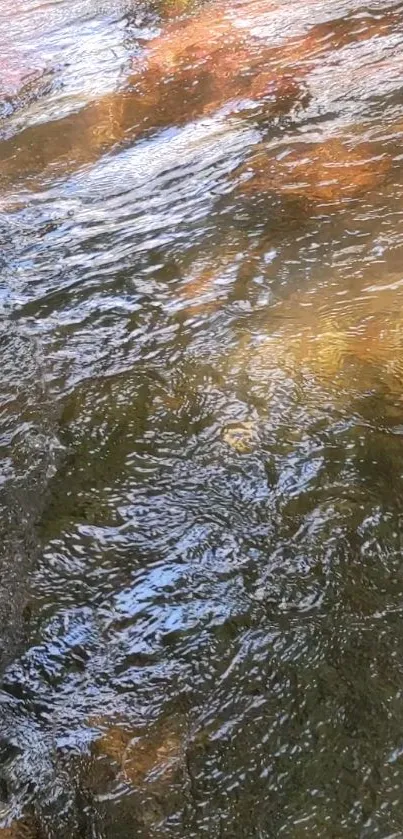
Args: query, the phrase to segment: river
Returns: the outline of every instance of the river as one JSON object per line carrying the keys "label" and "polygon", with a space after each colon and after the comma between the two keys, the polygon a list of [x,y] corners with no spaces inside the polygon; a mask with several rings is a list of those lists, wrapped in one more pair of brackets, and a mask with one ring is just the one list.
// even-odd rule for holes
{"label": "river", "polygon": [[206,0],[0,0],[0,442],[0,839],[343,839],[403,837],[403,335],[403,3],[386,0]]}

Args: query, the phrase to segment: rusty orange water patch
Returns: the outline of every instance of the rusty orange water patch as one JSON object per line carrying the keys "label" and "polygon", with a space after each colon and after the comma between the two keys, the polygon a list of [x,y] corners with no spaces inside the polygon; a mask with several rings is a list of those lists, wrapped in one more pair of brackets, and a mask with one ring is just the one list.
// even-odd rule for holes
{"label": "rusty orange water patch", "polygon": [[[315,24],[305,32],[298,34],[291,34],[294,17],[292,8],[288,8],[284,16],[285,4],[279,0],[241,0],[236,3],[209,4],[187,18],[166,26],[162,33],[148,43],[148,66],[157,66],[164,71],[177,68],[191,60],[203,60],[217,50],[227,51],[248,41],[257,43],[262,55],[268,47],[285,63],[306,59],[332,49],[337,49],[347,44],[382,37],[403,24],[400,10],[388,9],[382,14],[363,13],[358,16],[350,15],[338,20]],[[268,44],[253,34],[254,27],[263,20],[276,22],[276,44]],[[309,8],[319,5],[318,0],[305,0],[300,5],[309,15]],[[321,8],[332,7],[332,0],[320,3]]]}
{"label": "rusty orange water patch", "polygon": [[[35,124],[3,143],[0,180],[5,187],[23,178],[30,188],[37,187],[36,176],[52,177],[72,171],[95,160],[108,150],[129,139],[133,141],[146,132],[170,125],[181,125],[205,115],[210,115],[223,107],[237,111],[244,100],[256,101],[260,108],[265,107],[268,98],[269,113],[286,113],[306,96],[307,75],[318,66],[326,54],[356,40],[374,40],[401,25],[398,13],[389,11],[381,16],[365,15],[313,25],[301,35],[293,35],[293,10],[277,19],[277,11],[284,8],[284,3],[243,0],[236,4],[223,3],[204,7],[188,18],[168,24],[160,35],[150,41],[143,57],[135,62],[126,87],[100,98],[78,112],[45,124]],[[349,152],[349,159],[353,164],[351,186],[342,168],[348,152],[340,146],[318,151],[316,163],[322,169],[322,178],[311,174],[290,157],[273,171],[259,175],[264,189],[273,178],[277,190],[295,192],[294,181],[302,170],[300,192],[316,200],[331,199],[342,192],[348,196],[372,183],[374,168],[359,160],[360,152]],[[256,36],[260,16],[270,12],[282,35],[274,43]],[[304,0],[304,8],[315,4],[313,0]],[[343,187],[331,186],[336,180]]]}
{"label": "rusty orange water patch", "polygon": [[186,311],[188,315],[196,314],[201,311],[205,313],[212,311],[216,308],[218,300],[221,299],[227,285],[220,282],[227,273],[232,278],[236,267],[234,263],[234,255],[232,251],[228,253],[223,252],[219,254],[216,262],[209,262],[203,261],[197,262],[192,265],[188,275],[181,285],[178,296],[186,303]]}
{"label": "rusty orange water patch", "polygon": [[[166,26],[161,34],[149,42],[145,56],[135,63],[131,83],[138,94],[138,106],[147,121],[181,123],[186,119],[212,114],[224,105],[243,98],[259,102],[270,96],[270,106],[286,112],[306,95],[305,81],[310,72],[319,66],[326,53],[339,49],[350,43],[377,38],[395,30],[402,22],[395,10],[385,12],[383,16],[366,15],[314,25],[301,35],[292,34],[293,15],[291,10],[287,19],[282,15],[278,28],[284,31],[280,40],[277,32],[275,43],[257,37],[254,29],[263,15],[272,14],[275,21],[277,11],[285,6],[276,2],[247,2],[230,5],[206,6],[187,19]],[[128,123],[131,104],[122,121]],[[305,5],[309,5],[312,0],[306,0]]]}
{"label": "rusty orange water patch", "polygon": [[253,9],[254,14],[261,14],[263,9],[267,12],[278,7],[278,2],[268,0],[264,4],[260,3],[256,9],[256,4],[251,3],[236,6],[232,16],[230,4],[208,5],[189,18],[166,27],[160,35],[150,41],[148,48],[147,62],[149,67],[156,67],[165,74],[171,70],[176,72],[183,64],[196,63],[207,59],[217,52],[223,54],[231,51],[235,46],[240,47],[248,38],[248,32],[235,26],[238,17],[242,16],[245,6]]}
{"label": "rusty orange water patch", "polygon": [[273,192],[304,198],[312,202],[339,202],[346,198],[352,198],[379,185],[384,179],[390,167],[390,162],[386,156],[374,156],[373,146],[363,144],[353,150],[339,139],[331,139],[321,143],[304,143],[283,152],[281,156],[275,156],[268,151],[260,150],[241,171],[241,192],[245,194]]}
{"label": "rusty orange water patch", "polygon": [[[272,98],[285,102],[288,107],[301,96],[301,83],[325,54],[355,41],[374,38],[393,30],[397,23],[396,13],[387,12],[380,19],[369,15],[359,20],[352,18],[346,20],[313,25],[306,33],[292,36],[292,10],[283,24],[283,43],[264,41],[253,32],[262,15],[273,14],[273,20],[282,3],[242,2],[232,6],[227,5],[207,6],[188,18],[166,26],[161,34],[149,42],[145,57],[135,62],[131,84],[138,87],[138,91],[143,99],[151,94],[150,109],[155,115],[164,111],[169,114],[172,122],[183,122],[185,112],[189,118],[203,114],[209,114],[233,99],[244,97],[260,100],[271,94]],[[245,25],[237,25],[245,17]]]}
{"label": "rusty orange water patch", "polygon": [[[150,44],[146,60],[141,63],[131,79],[131,83],[141,99],[141,112],[146,99],[150,100],[149,112],[154,119],[166,113],[166,119],[179,124],[188,119],[211,114],[232,101],[246,98],[259,101],[270,95],[272,101],[286,110],[302,95],[301,81],[282,67],[276,65],[277,50],[264,46],[242,30],[238,29],[223,15],[211,28],[204,29],[207,21],[192,19],[193,25],[177,33],[168,31]],[[303,39],[298,44],[298,49],[303,50]]]}
{"label": "rusty orange water patch", "polygon": [[[402,27],[402,18],[400,10],[390,9],[380,16],[369,13],[315,24],[302,33],[296,34],[292,32],[294,16],[291,8],[284,16],[284,3],[272,0],[241,0],[234,4],[223,3],[207,5],[189,17],[166,26],[161,33],[148,43],[146,65],[151,70],[156,70],[164,76],[211,61],[219,67],[221,63],[239,72],[246,58],[251,63],[272,61],[272,73],[279,73],[287,69],[291,74],[297,65],[306,63],[315,62],[327,52],[339,49],[349,44],[376,39]],[[255,29],[268,16],[275,25],[276,38],[274,43],[256,36]],[[301,5],[308,14],[309,6],[318,6],[318,0],[305,0]],[[327,5],[331,8],[332,2],[328,0]]]}

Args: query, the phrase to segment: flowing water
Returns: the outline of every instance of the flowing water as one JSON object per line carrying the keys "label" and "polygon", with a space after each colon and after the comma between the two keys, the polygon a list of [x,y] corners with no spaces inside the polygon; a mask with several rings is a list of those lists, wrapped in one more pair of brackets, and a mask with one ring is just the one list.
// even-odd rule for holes
{"label": "flowing water", "polygon": [[0,0],[0,394],[0,839],[199,839],[401,838],[403,828],[403,3],[388,0],[208,0],[205,4],[184,0]]}

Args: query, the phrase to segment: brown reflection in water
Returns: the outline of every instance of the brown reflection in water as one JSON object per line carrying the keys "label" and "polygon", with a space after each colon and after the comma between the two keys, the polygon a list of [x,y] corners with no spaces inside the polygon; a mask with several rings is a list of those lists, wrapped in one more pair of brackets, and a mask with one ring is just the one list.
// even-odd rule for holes
{"label": "brown reflection in water", "polygon": [[[193,314],[201,310],[205,312],[216,308],[220,297],[218,284],[227,271],[231,277],[234,267],[234,254],[231,249],[227,254],[224,249],[216,255],[214,262],[201,260],[194,264],[187,270],[185,278],[178,293],[179,299],[186,304],[187,315]],[[248,261],[252,258],[248,254]]]}
{"label": "brown reflection in water", "polygon": [[110,720],[98,718],[90,721],[92,726],[102,729],[104,734],[96,741],[94,748],[95,756],[107,756],[117,766],[119,774],[124,781],[135,787],[140,786],[146,782],[156,785],[161,793],[161,786],[172,780],[172,776],[183,758],[184,738],[177,720],[175,719],[149,727],[146,732],[137,731],[118,721],[114,722]]}
{"label": "brown reflection in water", "polygon": [[313,204],[325,202],[338,202],[358,196],[365,191],[373,189],[381,183],[391,165],[386,156],[375,156],[372,145],[363,143],[353,148],[337,139],[330,139],[322,143],[301,143],[285,150],[277,157],[261,149],[244,168],[245,177],[240,185],[241,193],[264,193],[272,191],[306,199]]}
{"label": "brown reflection in water", "polygon": [[[253,35],[253,25],[276,4],[244,2],[235,7],[222,6],[205,8],[188,20],[168,25],[161,35],[150,41],[145,59],[138,63],[126,89],[109,94],[79,111],[60,120],[32,126],[2,144],[0,154],[2,188],[22,179],[26,185],[35,185],[35,177],[66,174],[97,159],[102,153],[127,140],[132,141],[146,132],[170,125],[179,125],[203,115],[209,115],[231,101],[236,112],[239,107],[239,100],[246,98],[258,101],[269,111],[287,112],[304,93],[303,82],[307,75],[327,52],[357,41],[367,40],[392,31],[401,22],[398,11],[389,11],[380,17],[367,15],[314,26],[307,34],[297,37],[287,37],[291,21],[284,30],[284,44],[269,48]],[[244,27],[236,25],[243,17],[246,21]]]}
{"label": "brown reflection in water", "polygon": [[[254,44],[257,50],[255,60],[264,60],[268,48],[261,39],[253,38],[253,29],[267,19],[267,15],[272,13],[274,23],[276,14],[284,8],[284,4],[259,0],[243,0],[232,6],[225,4],[204,7],[198,15],[168,27],[149,44],[148,63],[149,68],[157,67],[161,70],[177,72],[180,68],[197,65],[198,60],[204,62],[214,57],[219,70],[220,61],[228,62],[232,69],[242,69],[243,53],[233,55],[233,48],[247,48],[249,61]],[[269,48],[270,61],[278,68],[294,66],[349,44],[378,38],[388,34],[402,23],[402,10],[390,9],[381,15],[361,14],[357,17],[347,16],[329,23],[316,24],[303,36],[292,36],[293,9],[287,8],[287,19],[280,22],[280,32],[276,31],[277,46]],[[310,6],[317,6],[317,0],[304,0],[303,7],[308,17]]]}
{"label": "brown reflection in water", "polygon": [[[379,151],[375,143],[330,138],[321,142],[307,141],[272,147],[261,144],[245,164],[241,165],[236,174],[235,199],[246,208],[250,205],[252,209],[257,201],[270,201],[275,196],[291,202],[290,209],[298,220],[299,229],[304,228],[317,213],[336,210],[367,193],[373,193],[385,183],[392,169],[392,157]],[[245,237],[243,243],[239,242],[238,253],[243,253],[242,259],[237,266],[234,260],[234,248],[231,236],[213,254],[187,268],[187,274],[179,293],[182,300],[187,301],[186,314],[211,311],[219,306],[222,295],[219,290],[224,286],[223,277],[237,274],[245,279],[258,271],[267,242],[253,244]],[[275,221],[271,207],[271,228],[273,233]],[[291,215],[287,212],[287,233],[291,222]]]}
{"label": "brown reflection in water", "polygon": [[25,819],[23,820],[17,820],[8,827],[0,828],[0,839],[40,839],[41,834],[34,820]]}

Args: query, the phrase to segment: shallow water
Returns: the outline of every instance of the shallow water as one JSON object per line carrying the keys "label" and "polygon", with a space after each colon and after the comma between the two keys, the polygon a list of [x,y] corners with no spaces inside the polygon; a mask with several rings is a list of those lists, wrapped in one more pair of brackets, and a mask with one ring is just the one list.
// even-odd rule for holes
{"label": "shallow water", "polygon": [[129,0],[18,0],[13,4],[0,0],[0,34],[5,46],[0,62],[0,391],[2,395],[0,486],[0,839],[211,837],[361,838],[403,836],[403,558],[400,527],[403,523],[403,4],[386,0],[303,0],[298,4],[259,0],[200,4],[177,0],[140,6]]}

